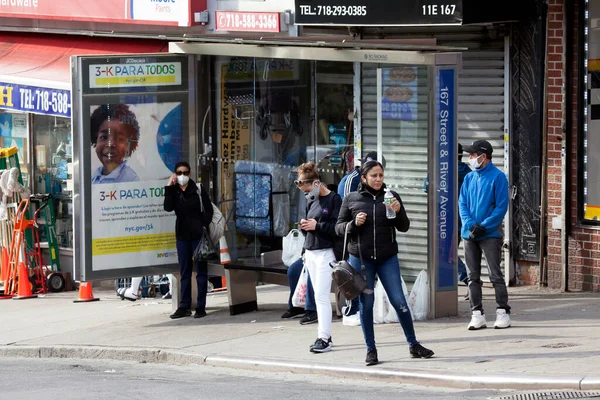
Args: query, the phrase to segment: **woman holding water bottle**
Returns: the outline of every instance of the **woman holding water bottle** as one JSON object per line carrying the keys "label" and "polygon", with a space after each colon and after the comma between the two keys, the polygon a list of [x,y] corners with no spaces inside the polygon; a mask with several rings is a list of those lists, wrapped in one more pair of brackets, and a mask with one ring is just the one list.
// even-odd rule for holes
{"label": "woman holding water bottle", "polygon": [[[396,192],[388,191],[384,183],[384,166],[376,161],[369,161],[361,168],[361,181],[357,192],[347,194],[343,201],[336,226],[336,233],[341,236],[345,235],[347,225],[350,224],[348,242],[349,263],[356,271],[361,272],[361,255],[363,259],[369,289],[374,290],[375,275],[377,275],[389,298],[391,306],[396,310],[408,344],[411,358],[428,358],[434,355],[433,351],[425,348],[417,341],[411,314],[402,289],[400,270],[397,254],[396,229],[402,232],[408,231],[410,223],[400,197]],[[374,295],[372,290],[370,294],[362,293],[360,297],[360,318],[367,349],[366,365],[374,365],[378,363],[378,356],[375,342],[373,318]]]}

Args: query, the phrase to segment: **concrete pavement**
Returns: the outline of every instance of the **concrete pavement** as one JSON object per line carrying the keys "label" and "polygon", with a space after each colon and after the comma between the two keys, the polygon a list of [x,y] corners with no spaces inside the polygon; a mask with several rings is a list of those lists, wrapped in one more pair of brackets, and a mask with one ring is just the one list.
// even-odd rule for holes
{"label": "concrete pavement", "polygon": [[[332,332],[334,351],[324,354],[312,354],[307,349],[316,338],[317,325],[300,326],[297,319],[283,320],[279,317],[286,310],[287,288],[278,286],[261,286],[258,291],[259,312],[229,316],[226,293],[209,294],[206,318],[170,320],[171,303],[157,298],[134,302],[122,301],[111,291],[95,291],[100,302],[75,304],[76,292],[53,294],[24,301],[0,300],[0,357],[21,357],[102,358],[181,364],[198,364],[302,373],[313,373],[435,386],[528,389],[577,389],[600,390],[600,293],[561,293],[533,288],[509,288],[513,327],[505,330],[470,331],[466,329],[470,313],[467,302],[461,300],[466,288],[459,288],[460,316],[415,323],[418,339],[437,354],[430,360],[412,360],[398,324],[376,325],[376,337],[381,365],[364,368],[365,348],[360,327],[347,327],[334,317]],[[484,299],[489,325],[493,326],[494,310],[493,291],[485,288]]]}

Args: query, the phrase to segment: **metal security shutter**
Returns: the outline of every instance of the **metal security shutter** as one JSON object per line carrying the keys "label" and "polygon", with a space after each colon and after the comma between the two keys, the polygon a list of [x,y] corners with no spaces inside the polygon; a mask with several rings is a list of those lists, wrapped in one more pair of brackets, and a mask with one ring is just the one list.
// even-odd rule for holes
{"label": "metal security shutter", "polygon": [[[505,69],[504,36],[499,32],[480,27],[463,27],[443,30],[437,29],[425,33],[409,29],[404,30],[398,29],[385,33],[385,38],[435,37],[438,44],[469,48],[463,54],[463,64],[459,79],[459,124],[459,142],[465,145],[477,139],[487,139],[494,147],[494,164],[503,170],[504,139],[504,101]],[[415,123],[399,126],[397,121],[383,121],[383,153],[386,160],[386,183],[401,195],[411,222],[411,228],[407,234],[398,234],[399,256],[403,276],[407,283],[412,282],[420,271],[427,268],[427,225],[427,196],[423,190],[423,183],[427,175],[427,137],[428,133],[426,113],[420,113]],[[376,66],[363,63],[361,74],[362,78],[361,91],[363,154],[377,149],[377,99]],[[424,81],[419,87],[418,91],[426,102],[426,89]],[[488,281],[487,268],[483,268],[484,280]],[[365,39],[376,38],[367,33]],[[377,31],[377,38],[381,38],[382,33]],[[460,254],[463,258],[461,245]]]}

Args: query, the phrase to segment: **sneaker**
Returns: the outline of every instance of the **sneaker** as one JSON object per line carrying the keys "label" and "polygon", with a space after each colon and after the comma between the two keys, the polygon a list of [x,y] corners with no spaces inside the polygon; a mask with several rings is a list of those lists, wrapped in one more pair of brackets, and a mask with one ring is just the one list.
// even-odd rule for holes
{"label": "sneaker", "polygon": [[163,294],[162,299],[167,300],[172,299],[172,294],[170,293],[168,293],[164,295]]}
{"label": "sneaker", "polygon": [[315,342],[310,348],[310,352],[317,353],[323,353],[331,351],[332,346],[332,342],[331,337],[325,341],[324,339],[318,338]]}
{"label": "sneaker", "polygon": [[469,301],[470,299],[469,293],[467,292],[464,297],[465,302],[466,301]]}
{"label": "sneaker", "polygon": [[174,312],[174,313],[170,315],[170,318],[173,319],[177,319],[185,317],[188,317],[192,315],[191,311],[189,309],[179,308]]}
{"label": "sneaker", "polygon": [[510,327],[511,326],[511,322],[509,314],[507,313],[505,309],[497,309],[496,312],[496,320],[494,326],[495,329],[505,329]]}
{"label": "sneaker", "polygon": [[[328,344],[331,346],[333,346],[332,337],[331,335],[330,338],[328,340]],[[316,342],[312,344],[309,347],[309,349],[312,349],[313,347],[316,343]]]}
{"label": "sneaker", "polygon": [[349,316],[344,315],[343,318],[343,325],[348,326],[361,326],[360,315],[357,313]]}
{"label": "sneaker", "polygon": [[300,322],[301,325],[306,325],[316,323],[318,322],[318,316],[316,311],[307,311],[304,315]]}
{"label": "sneaker", "polygon": [[379,363],[378,358],[377,350],[375,349],[372,349],[367,351],[366,361],[365,359],[366,366],[370,366],[375,365]]}
{"label": "sneaker", "polygon": [[419,343],[417,343],[412,346],[411,345],[409,350],[412,358],[429,358],[433,356],[434,352],[424,347]]}
{"label": "sneaker", "polygon": [[285,312],[281,317],[283,319],[287,319],[296,317],[304,314],[304,309],[297,307],[293,307]]}
{"label": "sneaker", "polygon": [[471,320],[468,326],[468,330],[477,330],[482,329],[487,327],[486,322],[485,315],[480,311],[473,311]]}
{"label": "sneaker", "polygon": [[131,288],[127,288],[129,289],[126,289],[122,297],[122,299],[126,299],[130,301],[134,301],[138,300],[138,296],[135,294],[133,292]]}
{"label": "sneaker", "polygon": [[195,319],[199,318],[203,318],[203,317],[207,316],[206,310],[197,308],[196,307],[194,317]]}

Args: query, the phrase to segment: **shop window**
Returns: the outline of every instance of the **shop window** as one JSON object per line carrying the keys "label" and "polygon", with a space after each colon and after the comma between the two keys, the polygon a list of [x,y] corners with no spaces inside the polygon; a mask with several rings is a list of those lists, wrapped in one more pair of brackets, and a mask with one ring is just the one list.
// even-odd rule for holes
{"label": "shop window", "polygon": [[588,11],[586,25],[586,49],[587,67],[585,79],[587,86],[587,95],[584,90],[584,96],[590,96],[590,98],[584,98],[582,104],[586,104],[584,111],[584,134],[583,141],[584,153],[582,157],[583,169],[579,170],[580,178],[583,182],[583,219],[588,222],[595,223],[600,223],[600,176],[597,172],[600,168],[600,29],[596,26],[600,16],[600,3],[596,1],[587,1]]}
{"label": "shop window", "polygon": [[[71,120],[67,118],[41,115],[35,115],[33,119],[33,143],[34,155],[32,188],[36,194],[51,194],[54,208],[56,239],[60,247],[73,248],[73,219],[72,190],[68,183],[72,177],[68,167],[72,162],[72,156],[73,152],[71,136]],[[39,229],[41,242],[47,242],[46,229]]]}
{"label": "shop window", "polygon": [[229,248],[237,258],[258,257],[262,252],[281,249],[281,240],[305,214],[306,201],[300,190],[294,186],[297,166],[308,161],[316,162],[320,170],[323,183],[336,190],[339,182],[346,172],[353,167],[353,67],[351,63],[324,63],[300,60],[272,60],[249,58],[219,57],[214,59],[214,84],[212,94],[216,121],[213,141],[218,146],[213,152],[214,160],[211,180],[215,183],[218,202],[228,218]]}
{"label": "shop window", "polygon": [[24,186],[29,188],[30,184],[29,155],[29,144],[28,115],[23,113],[7,113],[0,111],[0,147],[4,148],[17,147],[20,167]]}

